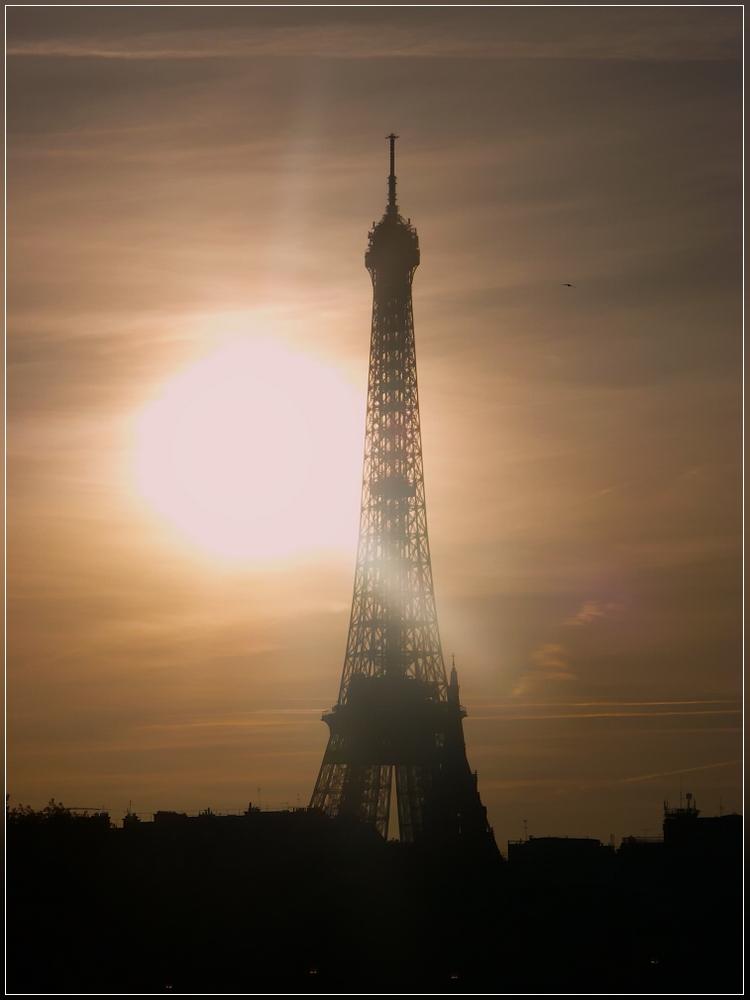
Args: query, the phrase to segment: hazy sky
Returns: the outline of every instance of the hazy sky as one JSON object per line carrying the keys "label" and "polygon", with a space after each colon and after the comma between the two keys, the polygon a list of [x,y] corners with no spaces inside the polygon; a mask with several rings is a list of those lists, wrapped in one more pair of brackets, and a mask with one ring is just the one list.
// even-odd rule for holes
{"label": "hazy sky", "polygon": [[[9,8],[8,15],[8,780],[12,801],[126,808],[239,809],[258,796],[271,806],[308,801],[328,736],[320,715],[338,696],[352,589],[371,299],[363,258],[368,229],[386,205],[387,132],[396,131],[399,206],[418,228],[422,252],[414,298],[430,538],[443,643],[460,670],[469,757],[500,842],[529,833],[609,836],[658,831],[662,799],[690,789],[705,812],[740,809],[741,19],[737,7],[428,9]],[[164,486],[159,436],[195,386],[200,395],[219,369],[204,411],[216,417],[193,451],[186,437],[184,476]],[[239,412],[230,386],[246,387],[250,410]]]}

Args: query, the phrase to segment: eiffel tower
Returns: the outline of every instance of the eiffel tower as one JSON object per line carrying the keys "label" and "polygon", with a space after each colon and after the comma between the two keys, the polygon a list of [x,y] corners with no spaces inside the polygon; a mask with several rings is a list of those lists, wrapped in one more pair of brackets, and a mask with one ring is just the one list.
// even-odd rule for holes
{"label": "eiffel tower", "polygon": [[400,215],[396,200],[395,135],[391,134],[387,208],[380,222],[373,226],[364,260],[374,289],[360,528],[351,617],[338,703],[322,717],[331,732],[310,805],[332,816],[355,818],[373,825],[387,838],[394,781],[401,841],[444,843],[478,841],[497,849],[466,755],[457,675],[454,664],[448,680],[439,636],[427,528],[412,308],[412,278],[421,258],[416,229]]}

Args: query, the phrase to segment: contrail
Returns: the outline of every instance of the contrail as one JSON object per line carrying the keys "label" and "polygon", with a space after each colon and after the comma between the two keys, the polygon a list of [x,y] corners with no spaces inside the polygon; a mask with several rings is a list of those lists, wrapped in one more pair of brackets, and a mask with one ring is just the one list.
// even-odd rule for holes
{"label": "contrail", "polygon": [[643,775],[635,777],[620,779],[619,783],[630,783],[665,776],[677,775],[725,766],[742,763],[742,759],[728,761],[669,771]]}

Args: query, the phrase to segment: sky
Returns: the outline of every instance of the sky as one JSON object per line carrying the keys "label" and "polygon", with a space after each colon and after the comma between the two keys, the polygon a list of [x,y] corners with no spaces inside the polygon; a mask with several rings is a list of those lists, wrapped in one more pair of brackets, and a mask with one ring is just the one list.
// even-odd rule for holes
{"label": "sky", "polygon": [[443,645],[459,671],[468,754],[500,846],[523,835],[656,835],[664,802],[691,790],[704,814],[741,810],[741,7],[631,8],[7,8],[7,788],[12,801],[152,811],[294,806],[308,802],[328,737],[319,715],[337,700],[352,595],[372,288],[363,260],[368,230],[385,209],[389,132],[397,132],[398,198],[419,233],[422,258],[413,291],[430,544]]}

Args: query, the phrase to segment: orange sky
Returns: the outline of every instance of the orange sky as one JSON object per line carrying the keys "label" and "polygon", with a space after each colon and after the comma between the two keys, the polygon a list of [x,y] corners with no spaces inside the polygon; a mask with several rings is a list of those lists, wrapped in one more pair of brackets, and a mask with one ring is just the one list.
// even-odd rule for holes
{"label": "orange sky", "polygon": [[[366,382],[371,286],[363,261],[367,231],[386,204],[387,133],[396,130],[399,203],[418,228],[422,252],[414,296],[430,539],[444,648],[457,656],[470,761],[501,844],[523,833],[617,835],[657,830],[662,799],[689,788],[705,811],[741,809],[740,768],[741,65],[739,8],[403,9],[11,8],[8,13],[8,784],[12,801],[132,808],[241,809],[252,797],[272,806],[308,800],[328,735],[319,713],[336,701],[355,565],[352,532],[263,560],[217,555],[187,535],[138,487],[138,427],[145,411],[199,364],[262,336],[280,352],[311,360],[351,397],[354,430]],[[358,489],[359,465],[342,444],[336,474]],[[306,481],[293,486],[306,505],[326,502],[325,486]],[[283,535],[283,509],[265,533]],[[277,480],[258,469],[258,491]]]}

